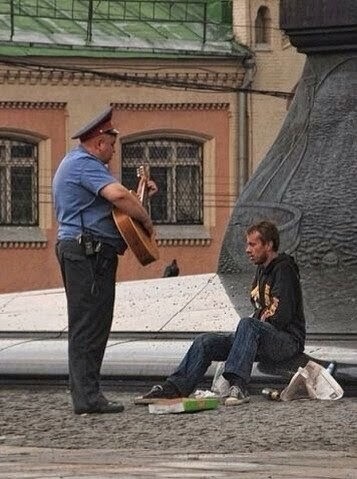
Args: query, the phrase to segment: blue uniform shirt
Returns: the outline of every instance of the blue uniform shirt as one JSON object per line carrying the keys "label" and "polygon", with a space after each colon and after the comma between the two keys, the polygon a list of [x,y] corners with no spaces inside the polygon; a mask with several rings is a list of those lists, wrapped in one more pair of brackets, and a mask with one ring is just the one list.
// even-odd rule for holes
{"label": "blue uniform shirt", "polygon": [[59,224],[58,233],[58,239],[75,239],[83,232],[83,228],[97,239],[114,246],[120,254],[125,251],[125,243],[118,231],[111,214],[113,205],[100,195],[99,191],[107,185],[117,181],[110,173],[104,163],[85,150],[81,145],[71,150],[63,159],[56,172],[53,181],[53,196],[57,220]]}

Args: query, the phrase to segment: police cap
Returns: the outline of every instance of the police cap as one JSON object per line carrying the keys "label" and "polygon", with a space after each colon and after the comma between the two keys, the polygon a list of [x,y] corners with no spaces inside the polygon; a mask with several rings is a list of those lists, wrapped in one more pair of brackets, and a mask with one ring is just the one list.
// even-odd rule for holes
{"label": "police cap", "polygon": [[73,135],[71,139],[78,139],[82,141],[98,136],[105,133],[107,134],[116,135],[119,133],[114,127],[111,121],[113,109],[112,107],[109,107],[98,116],[84,126]]}

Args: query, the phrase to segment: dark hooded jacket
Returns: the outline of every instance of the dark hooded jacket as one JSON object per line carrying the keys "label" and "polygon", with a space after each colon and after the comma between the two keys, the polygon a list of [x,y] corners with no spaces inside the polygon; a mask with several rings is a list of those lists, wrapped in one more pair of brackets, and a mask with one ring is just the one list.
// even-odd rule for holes
{"label": "dark hooded jacket", "polygon": [[298,267],[293,258],[285,253],[281,253],[265,267],[259,265],[254,279],[251,292],[251,300],[255,308],[254,317],[269,322],[278,330],[285,331],[294,337],[298,341],[301,351],[303,351],[305,342],[306,331],[299,271]]}

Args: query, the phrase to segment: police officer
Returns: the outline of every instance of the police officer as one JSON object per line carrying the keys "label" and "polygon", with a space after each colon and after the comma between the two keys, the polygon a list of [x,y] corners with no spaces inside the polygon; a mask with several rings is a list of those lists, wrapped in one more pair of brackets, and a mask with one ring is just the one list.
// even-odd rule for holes
{"label": "police officer", "polygon": [[[56,252],[60,266],[66,294],[68,314],[68,330],[69,382],[75,414],[94,413],[117,413],[124,410],[123,404],[107,401],[100,388],[100,371],[104,354],[112,323],[115,293],[115,280],[118,259],[117,255],[123,255],[126,245],[116,227],[111,214],[114,205],[119,211],[139,221],[150,235],[153,231],[153,226],[147,212],[138,199],[127,190],[108,170],[107,166],[114,152],[118,132],[112,124],[112,108],[109,108],[73,135],[71,139],[79,139],[80,144],[71,150],[60,163],[53,180],[53,193],[56,217],[59,225]],[[148,191],[150,196],[157,191],[154,181],[148,181]]]}

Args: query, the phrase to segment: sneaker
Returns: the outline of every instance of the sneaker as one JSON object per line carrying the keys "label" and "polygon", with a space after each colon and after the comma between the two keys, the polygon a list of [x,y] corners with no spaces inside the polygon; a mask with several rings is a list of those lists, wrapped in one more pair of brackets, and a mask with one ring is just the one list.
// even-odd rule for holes
{"label": "sneaker", "polygon": [[250,397],[248,392],[247,389],[239,387],[240,386],[234,385],[230,387],[229,391],[229,395],[225,401],[225,405],[228,406],[235,406],[240,404],[245,403],[250,401]]}
{"label": "sneaker", "polygon": [[154,403],[161,399],[172,399],[176,398],[181,397],[180,393],[178,391],[175,386],[169,383],[165,383],[162,385],[157,385],[153,386],[151,390],[146,394],[140,397],[135,398],[134,401],[135,404],[147,404]]}

